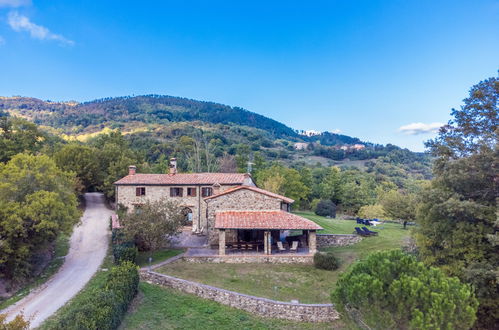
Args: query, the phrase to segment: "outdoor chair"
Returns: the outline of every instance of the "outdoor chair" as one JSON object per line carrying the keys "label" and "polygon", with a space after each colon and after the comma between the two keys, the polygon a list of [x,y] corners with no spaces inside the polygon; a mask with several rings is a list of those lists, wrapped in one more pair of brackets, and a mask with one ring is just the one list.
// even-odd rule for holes
{"label": "outdoor chair", "polygon": [[373,235],[374,236],[378,235],[378,232],[372,231],[370,230],[366,227],[362,227],[362,230],[369,235]]}
{"label": "outdoor chair", "polygon": [[290,248],[290,252],[295,252],[295,253],[297,252],[298,244],[300,242],[296,241],[294,241],[293,240],[292,245]]}
{"label": "outdoor chair", "polygon": [[281,241],[277,241],[277,244],[278,252],[283,252],[287,250],[283,247],[283,243]]}
{"label": "outdoor chair", "polygon": [[370,235],[366,233],[358,227],[355,227],[355,230],[358,235],[366,237],[366,236],[370,236]]}

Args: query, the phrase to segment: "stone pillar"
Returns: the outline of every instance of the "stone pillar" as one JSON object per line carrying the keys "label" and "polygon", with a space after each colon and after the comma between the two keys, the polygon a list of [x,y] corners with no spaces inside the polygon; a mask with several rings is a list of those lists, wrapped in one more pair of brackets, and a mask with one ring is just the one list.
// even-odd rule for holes
{"label": "stone pillar", "polygon": [[314,230],[309,230],[308,235],[308,241],[309,253],[311,254],[315,254],[317,251],[317,246],[316,231]]}
{"label": "stone pillar", "polygon": [[226,234],[225,229],[219,229],[219,255],[225,255],[226,253]]}
{"label": "stone pillar", "polygon": [[264,254],[271,254],[270,236],[270,232],[268,231],[264,231]]}

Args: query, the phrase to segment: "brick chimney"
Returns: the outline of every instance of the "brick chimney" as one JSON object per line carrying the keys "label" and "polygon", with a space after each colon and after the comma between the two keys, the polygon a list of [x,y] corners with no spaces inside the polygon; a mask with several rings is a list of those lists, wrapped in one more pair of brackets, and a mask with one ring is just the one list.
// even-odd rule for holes
{"label": "brick chimney", "polygon": [[176,158],[171,158],[170,161],[169,170],[169,174],[171,175],[175,175],[177,172],[177,162]]}
{"label": "brick chimney", "polygon": [[129,168],[129,174],[127,175],[135,175],[136,173],[136,166],[132,165],[131,165],[127,168]]}

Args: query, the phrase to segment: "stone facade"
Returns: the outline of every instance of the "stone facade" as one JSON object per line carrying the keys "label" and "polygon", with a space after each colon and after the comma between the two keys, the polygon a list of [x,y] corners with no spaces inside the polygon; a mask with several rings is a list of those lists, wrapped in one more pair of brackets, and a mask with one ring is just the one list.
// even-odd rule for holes
{"label": "stone facade", "polygon": [[321,248],[335,246],[347,246],[355,244],[361,241],[363,237],[353,234],[317,234],[317,247]]}
{"label": "stone facade", "polygon": [[141,279],[149,283],[172,288],[226,305],[239,309],[264,317],[276,319],[283,319],[302,322],[330,322],[339,319],[339,314],[334,308],[333,304],[305,304],[282,302],[243,294],[177,278],[170,276],[153,272],[141,271]]}
{"label": "stone facade", "polygon": [[[207,220],[206,213],[207,205],[201,195],[202,188],[212,188],[214,194],[220,193],[224,191],[239,186],[237,185],[219,185],[215,186],[207,185],[116,185],[116,197],[117,203],[126,206],[129,210],[133,210],[138,205],[143,204],[147,201],[156,201],[164,198],[179,202],[182,207],[189,208],[192,212],[192,221],[193,225],[200,229],[203,228],[203,232],[207,233]],[[183,196],[170,197],[170,188],[183,188]],[[145,187],[145,195],[141,196],[136,196],[136,189],[141,187]],[[194,188],[196,192],[196,197],[187,196],[187,188]]]}
{"label": "stone facade", "polygon": [[[284,206],[281,199],[260,193],[247,189],[242,189],[228,194],[211,199],[206,200],[208,207],[208,217],[207,221],[208,235],[208,240],[210,245],[218,245],[219,235],[218,231],[213,229],[215,225],[215,215],[217,211],[245,210],[249,211],[274,210],[280,210],[288,205]],[[226,241],[233,241],[237,239],[237,235],[235,230],[226,230]]]}

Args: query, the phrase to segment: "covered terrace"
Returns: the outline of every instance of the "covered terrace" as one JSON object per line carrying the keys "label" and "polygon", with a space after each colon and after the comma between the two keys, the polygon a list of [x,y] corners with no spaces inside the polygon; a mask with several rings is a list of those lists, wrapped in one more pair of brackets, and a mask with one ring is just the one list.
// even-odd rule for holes
{"label": "covered terrace", "polygon": [[294,214],[282,210],[270,211],[262,211],[220,211],[215,214],[215,227],[219,232],[219,255],[249,253],[254,254],[268,255],[286,252],[293,252],[301,254],[313,254],[317,251],[316,236],[316,231],[324,229],[312,221]]}

